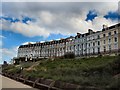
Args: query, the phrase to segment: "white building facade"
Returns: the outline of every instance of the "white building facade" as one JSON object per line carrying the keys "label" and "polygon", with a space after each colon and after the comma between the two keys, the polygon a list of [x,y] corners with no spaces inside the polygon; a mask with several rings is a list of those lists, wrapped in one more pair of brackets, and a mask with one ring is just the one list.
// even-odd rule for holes
{"label": "white building facade", "polygon": [[46,58],[53,57],[59,57],[63,56],[67,53],[74,53],[75,55],[76,56],[81,57],[86,56],[90,56],[104,54],[118,54],[120,51],[120,23],[109,27],[103,28],[102,31],[100,31],[94,32],[93,30],[89,29],[87,33],[82,34],[78,33],[77,34],[75,37],[72,37],[72,36],[65,39],[56,40],[44,42],[42,43],[38,42],[34,44],[21,45],[18,49],[18,58],[21,57],[31,58],[35,58],[48,57]]}

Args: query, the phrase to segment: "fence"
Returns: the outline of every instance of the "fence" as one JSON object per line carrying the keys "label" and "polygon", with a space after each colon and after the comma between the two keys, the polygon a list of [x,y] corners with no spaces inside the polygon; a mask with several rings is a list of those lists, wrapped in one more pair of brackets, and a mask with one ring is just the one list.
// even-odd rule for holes
{"label": "fence", "polygon": [[28,77],[23,75],[17,74],[12,74],[5,72],[3,72],[2,75],[10,78],[23,83],[31,86],[35,88],[37,88],[41,90],[83,90],[84,88],[84,90],[88,89],[93,90],[101,90],[95,87],[84,87],[79,85],[68,83],[67,83],[60,81],[55,81],[50,79],[38,78],[28,76]]}

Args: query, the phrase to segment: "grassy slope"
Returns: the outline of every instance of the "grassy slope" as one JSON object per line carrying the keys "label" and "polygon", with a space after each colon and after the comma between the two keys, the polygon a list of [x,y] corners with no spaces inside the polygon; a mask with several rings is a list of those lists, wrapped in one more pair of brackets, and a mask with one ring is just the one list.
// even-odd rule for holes
{"label": "grassy slope", "polygon": [[[23,73],[30,76],[37,77],[49,78],[55,80],[61,80],[61,81],[73,83],[78,84],[85,86],[91,86],[104,87],[109,85],[110,86],[115,87],[118,81],[112,77],[118,73],[119,73],[119,68],[118,64],[117,67],[115,62],[119,63],[120,61],[117,56],[106,56],[104,57],[100,57],[92,58],[94,57],[87,59],[89,58],[83,59],[57,59],[53,61],[51,60],[47,60],[39,61],[35,63],[25,63],[20,65],[20,66],[14,66],[13,65],[12,69],[9,69],[10,72],[17,72],[19,68],[21,65],[22,66],[25,68],[22,73]],[[13,70],[13,66],[15,68]],[[33,68],[30,68],[31,67]],[[112,82],[114,83],[111,83]]]}

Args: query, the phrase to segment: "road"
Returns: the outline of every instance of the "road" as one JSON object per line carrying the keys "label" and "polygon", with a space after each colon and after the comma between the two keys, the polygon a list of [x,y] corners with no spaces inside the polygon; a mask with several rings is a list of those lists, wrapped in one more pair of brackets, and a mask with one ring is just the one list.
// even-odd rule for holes
{"label": "road", "polygon": [[23,89],[27,88],[25,89],[29,88],[30,89],[31,88],[32,90],[36,90],[38,89],[34,89],[31,87],[20,82],[18,82],[9,78],[5,77],[0,75],[1,80],[2,78],[2,82],[0,80],[0,84],[1,82],[2,84],[2,88],[25,88]]}

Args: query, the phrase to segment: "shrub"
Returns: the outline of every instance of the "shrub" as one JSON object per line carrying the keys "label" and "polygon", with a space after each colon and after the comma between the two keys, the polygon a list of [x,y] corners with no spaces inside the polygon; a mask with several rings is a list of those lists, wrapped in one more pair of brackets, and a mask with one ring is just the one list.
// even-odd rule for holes
{"label": "shrub", "polygon": [[75,58],[75,54],[72,52],[68,52],[70,53],[66,53],[64,56],[64,58]]}
{"label": "shrub", "polygon": [[102,54],[99,54],[98,57],[102,57]]}
{"label": "shrub", "polygon": [[112,82],[108,85],[108,88],[111,88],[111,90],[116,89],[116,90],[120,88],[120,74],[117,75],[116,75],[112,78]]}
{"label": "shrub", "polygon": [[2,72],[5,72],[13,68],[15,68],[15,66],[13,65],[9,65],[5,67],[2,67]]}
{"label": "shrub", "polygon": [[21,69],[19,68],[14,68],[7,71],[10,73],[18,74],[21,73]]}

